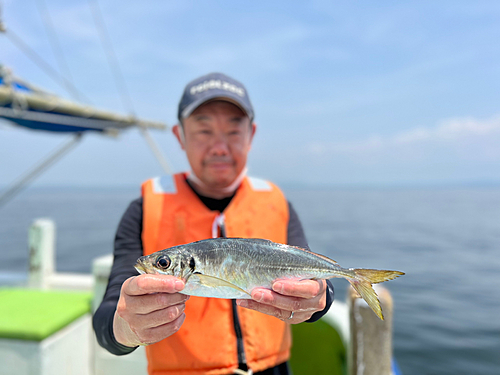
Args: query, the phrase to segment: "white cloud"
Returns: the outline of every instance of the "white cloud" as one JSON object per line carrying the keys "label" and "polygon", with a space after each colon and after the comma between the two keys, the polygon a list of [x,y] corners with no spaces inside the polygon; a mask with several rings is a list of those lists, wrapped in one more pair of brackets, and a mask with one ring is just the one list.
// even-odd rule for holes
{"label": "white cloud", "polygon": [[428,156],[433,156],[437,152],[456,152],[462,150],[464,155],[471,151],[475,152],[474,157],[500,158],[500,153],[497,140],[500,140],[500,115],[483,120],[475,119],[470,117],[449,119],[441,122],[433,128],[425,127],[420,127],[385,137],[377,135],[362,140],[350,142],[324,142],[318,141],[307,144],[306,149],[310,154],[323,156],[344,154],[358,157],[391,155],[397,152],[401,155],[426,152]]}

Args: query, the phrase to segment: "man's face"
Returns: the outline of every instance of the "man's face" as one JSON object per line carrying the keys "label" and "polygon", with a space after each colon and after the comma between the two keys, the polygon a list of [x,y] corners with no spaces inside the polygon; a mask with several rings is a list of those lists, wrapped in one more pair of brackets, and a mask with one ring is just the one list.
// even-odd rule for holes
{"label": "man's face", "polygon": [[[228,186],[235,180],[245,167],[253,136],[255,132],[255,124],[250,124],[250,118],[237,106],[225,101],[213,101],[204,104],[197,108],[183,123],[183,130],[178,127],[174,128],[174,132],[186,153],[193,172],[206,186],[214,190]],[[184,129],[184,141],[180,134]]]}

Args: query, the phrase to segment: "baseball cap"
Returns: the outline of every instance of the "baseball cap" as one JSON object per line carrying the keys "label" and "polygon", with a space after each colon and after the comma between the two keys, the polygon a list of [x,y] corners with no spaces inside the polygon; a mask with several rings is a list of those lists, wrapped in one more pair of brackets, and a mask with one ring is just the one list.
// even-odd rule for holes
{"label": "baseball cap", "polygon": [[230,102],[238,106],[247,114],[251,121],[253,121],[254,113],[247,91],[243,84],[236,80],[222,73],[210,73],[194,80],[187,84],[178,107],[178,117],[180,121],[186,118],[197,108],[202,104],[208,101],[218,99]]}

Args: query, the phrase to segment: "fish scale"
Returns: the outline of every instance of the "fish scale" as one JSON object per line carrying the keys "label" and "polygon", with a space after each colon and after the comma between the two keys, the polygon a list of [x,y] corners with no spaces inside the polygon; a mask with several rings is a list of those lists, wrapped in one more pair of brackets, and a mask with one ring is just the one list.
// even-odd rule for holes
{"label": "fish scale", "polygon": [[203,297],[237,299],[249,299],[254,288],[261,287],[272,289],[272,284],[278,279],[324,279],[340,277],[348,280],[352,286],[383,321],[383,315],[378,297],[373,289],[372,284],[390,280],[405,274],[399,271],[365,269],[343,268],[336,262],[322,255],[297,247],[272,242],[264,239],[242,238],[214,238],[195,242],[166,249],[139,258],[135,266],[139,273],[161,274],[174,276],[185,280],[185,288],[179,293]]}

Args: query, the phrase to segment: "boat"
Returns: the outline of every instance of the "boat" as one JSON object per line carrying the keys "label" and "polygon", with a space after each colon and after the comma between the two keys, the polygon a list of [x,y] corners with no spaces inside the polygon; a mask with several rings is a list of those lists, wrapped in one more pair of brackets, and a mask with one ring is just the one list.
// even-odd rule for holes
{"label": "boat", "polygon": [[[16,76],[11,69],[3,65],[0,60],[0,118],[16,127],[38,131],[72,135],[69,141],[64,144],[26,173],[4,191],[0,193],[0,207],[19,193],[22,189],[63,156],[72,148],[88,133],[99,133],[106,136],[116,136],[121,132],[132,128],[139,129],[165,173],[171,173],[171,168],[160,150],[149,133],[148,129],[167,130],[168,126],[162,122],[141,119],[134,115],[131,107],[129,115],[122,115],[99,109],[60,97],[36,86]],[[0,7],[0,36],[4,35],[46,73],[71,94],[74,98],[79,99],[84,97],[72,83],[70,79],[60,74],[47,63],[18,36],[12,30],[8,30],[1,17],[2,12]],[[124,102],[128,102],[124,83],[117,82],[117,86],[122,88],[122,95]],[[95,17],[101,17],[98,12]],[[122,76],[115,73],[116,77]]]}
{"label": "boat", "polygon": [[164,159],[147,131],[148,129],[167,130],[167,125],[161,122],[142,120],[132,116],[125,116],[83,105],[61,98],[37,87],[13,75],[12,70],[0,64],[0,118],[17,127],[45,132],[71,134],[71,138],[48,157],[40,162],[30,171],[4,191],[0,196],[0,206],[12,198],[27,184],[53,164],[64,155],[81,140],[86,133],[94,132],[109,136],[117,136],[120,132],[132,128],[138,128],[146,138],[155,155],[164,166],[166,171],[170,172],[169,166]]}
{"label": "boat", "polygon": [[[107,352],[98,345],[91,327],[91,315],[97,308],[104,294],[112,262],[112,254],[93,260],[93,274],[63,274],[55,271],[55,223],[49,219],[36,219],[29,231],[30,259],[28,281],[0,287],[0,374],[57,375],[61,374],[100,375],[146,374],[146,358],[143,346],[127,356],[117,357]],[[349,293],[346,302],[335,301],[327,314],[317,322],[292,325],[293,345],[290,363],[294,375],[324,374],[341,375],[400,374],[392,355],[392,301],[387,290],[380,286],[378,290],[386,319],[383,323],[376,317],[368,306],[353,293]],[[170,168],[147,131],[149,129],[168,129],[165,123],[138,119],[133,115],[125,116],[101,110],[59,97],[15,76],[11,69],[0,65],[0,117],[14,126],[37,131],[72,134],[72,138],[21,178],[0,195],[0,205],[5,204],[17,194],[30,182],[66,153],[90,131],[112,136],[134,127],[140,130],[162,166],[164,173],[171,173]],[[0,32],[6,30],[0,18]]]}
{"label": "boat", "polygon": [[[92,274],[55,273],[55,223],[49,219],[39,219],[34,221],[29,231],[30,254],[28,279],[24,284],[0,288],[0,364],[0,375],[27,374],[54,375],[65,374],[94,375],[147,375],[147,363],[144,347],[140,347],[132,353],[125,356],[114,356],[99,346],[91,327],[91,315],[98,307],[106,289],[113,259],[112,254],[99,257],[93,261]],[[376,289],[384,310],[385,320],[381,321],[364,301],[355,294],[350,286],[346,301],[335,301],[326,315],[316,322],[292,325],[293,344],[290,365],[294,375],[340,375],[401,374],[392,355],[392,300],[388,290],[378,284]]]}

